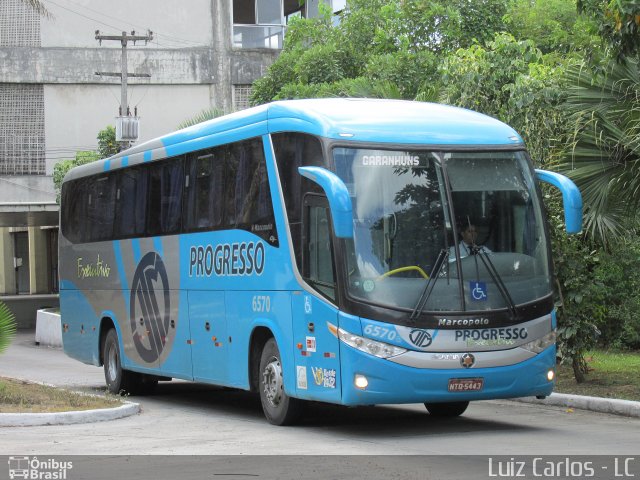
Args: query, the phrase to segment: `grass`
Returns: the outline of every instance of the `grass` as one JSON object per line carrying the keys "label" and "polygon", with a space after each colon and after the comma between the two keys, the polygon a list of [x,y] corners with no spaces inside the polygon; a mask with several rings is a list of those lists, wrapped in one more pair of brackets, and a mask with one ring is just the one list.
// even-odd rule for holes
{"label": "grass", "polygon": [[559,366],[557,374],[557,383],[555,391],[559,393],[566,393],[599,397],[604,397],[640,401],[640,352],[617,352],[602,350],[594,350],[585,356],[589,370],[586,381],[580,384],[575,381],[572,368],[568,365]]}
{"label": "grass", "polygon": [[0,377],[0,413],[45,413],[110,408],[117,407],[123,404],[120,400],[114,397],[108,397],[85,395],[54,387],[31,383],[19,380]]}

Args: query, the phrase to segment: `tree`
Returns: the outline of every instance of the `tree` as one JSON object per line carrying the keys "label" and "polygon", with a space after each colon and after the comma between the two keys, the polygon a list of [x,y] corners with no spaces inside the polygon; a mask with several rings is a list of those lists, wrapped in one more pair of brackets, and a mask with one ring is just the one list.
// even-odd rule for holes
{"label": "tree", "polygon": [[56,195],[56,202],[60,203],[61,186],[64,178],[68,171],[77,166],[92,162],[102,158],[108,158],[119,152],[119,146],[116,141],[115,130],[114,126],[108,126],[99,132],[97,137],[98,143],[98,151],[80,151],[76,152],[75,158],[59,161],[54,165],[53,178]]}
{"label": "tree", "polygon": [[98,143],[98,154],[99,158],[107,158],[112,156],[118,153],[120,147],[116,139],[116,134],[115,127],[109,125],[99,132],[97,137]]}
{"label": "tree", "polygon": [[[461,0],[450,1],[404,0],[351,0],[338,25],[333,26],[330,10],[322,9],[320,17],[311,19],[295,19],[288,28],[283,52],[270,68],[267,75],[254,83],[252,103],[258,104],[277,99],[298,98],[313,96],[351,96],[368,90],[372,92],[393,91],[401,98],[413,99],[422,92],[431,90],[438,77],[437,66],[439,58],[462,47],[466,47],[475,42],[484,42],[503,26],[501,19],[505,10],[503,0],[483,0],[479,1]],[[371,88],[362,88],[366,82]]]}
{"label": "tree", "polygon": [[621,62],[627,57],[637,57],[640,52],[640,2],[636,0],[577,0],[578,11],[586,13],[594,19],[598,27],[598,31],[606,48],[611,50],[614,56]]}
{"label": "tree", "polygon": [[591,66],[584,62],[573,66],[566,72],[569,82],[568,95],[564,106],[574,127],[572,147],[565,157],[562,167],[581,189],[585,206],[585,224],[588,237],[606,247],[611,241],[622,237],[627,229],[628,223],[636,221],[636,210],[640,203],[640,125],[637,118],[640,107],[640,71],[637,59],[624,57],[624,61],[606,60],[603,66]]}
{"label": "tree", "polygon": [[591,17],[577,13],[575,0],[513,0],[508,7],[504,19],[507,31],[518,40],[528,40],[533,41],[543,54],[565,55],[570,53],[580,55],[595,48],[599,40],[597,36],[597,26]]}
{"label": "tree", "polygon": [[562,143],[568,128],[559,106],[563,102],[565,89],[563,77],[564,66],[555,62],[549,63],[546,58],[531,40],[516,40],[512,35],[499,34],[484,46],[477,44],[465,49],[461,49],[450,55],[442,62],[439,70],[441,83],[439,101],[478,111],[495,117],[514,127],[523,137],[535,162],[539,165],[548,165],[555,154],[556,146]]}
{"label": "tree", "polygon": [[224,115],[224,111],[216,108],[210,108],[202,111],[193,117],[185,120],[179,124],[177,128],[181,129],[204,122],[211,119],[219,117]]}
{"label": "tree", "polygon": [[52,17],[51,13],[49,12],[42,1],[38,0],[21,0],[24,4],[28,6],[41,16],[48,18]]}

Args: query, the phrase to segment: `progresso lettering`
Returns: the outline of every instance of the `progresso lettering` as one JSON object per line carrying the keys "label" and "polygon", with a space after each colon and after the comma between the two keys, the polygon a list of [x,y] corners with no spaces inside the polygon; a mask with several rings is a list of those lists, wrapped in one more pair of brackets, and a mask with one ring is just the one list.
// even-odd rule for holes
{"label": "progresso lettering", "polygon": [[191,246],[190,251],[189,277],[209,277],[213,275],[220,276],[241,276],[262,275],[265,265],[265,250],[263,242],[241,242],[243,243],[220,244],[215,247],[211,245],[201,246]]}
{"label": "progresso lettering", "polygon": [[486,340],[484,341],[493,340],[493,341],[500,340],[516,340],[520,339],[525,340],[528,336],[528,332],[526,328],[519,328],[515,327],[513,328],[490,329],[478,330],[459,330],[455,332],[455,341],[463,341],[472,340],[477,341]]}

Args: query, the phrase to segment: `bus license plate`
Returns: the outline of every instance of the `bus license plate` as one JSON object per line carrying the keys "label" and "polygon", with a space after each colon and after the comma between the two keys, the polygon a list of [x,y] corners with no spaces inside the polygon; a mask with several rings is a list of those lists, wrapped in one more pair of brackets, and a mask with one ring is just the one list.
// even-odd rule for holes
{"label": "bus license plate", "polygon": [[480,391],[483,389],[484,379],[482,378],[461,378],[457,379],[449,379],[448,388],[448,392],[459,392],[476,391]]}

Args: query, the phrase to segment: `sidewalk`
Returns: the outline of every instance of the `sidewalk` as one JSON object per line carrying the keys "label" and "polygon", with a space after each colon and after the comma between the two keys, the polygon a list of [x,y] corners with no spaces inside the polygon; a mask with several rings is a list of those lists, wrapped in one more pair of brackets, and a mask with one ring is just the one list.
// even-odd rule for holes
{"label": "sidewalk", "polygon": [[552,393],[547,399],[539,400],[533,397],[513,399],[513,401],[532,404],[556,406],[579,409],[602,413],[631,417],[640,418],[640,402],[616,399],[575,395],[573,394]]}

